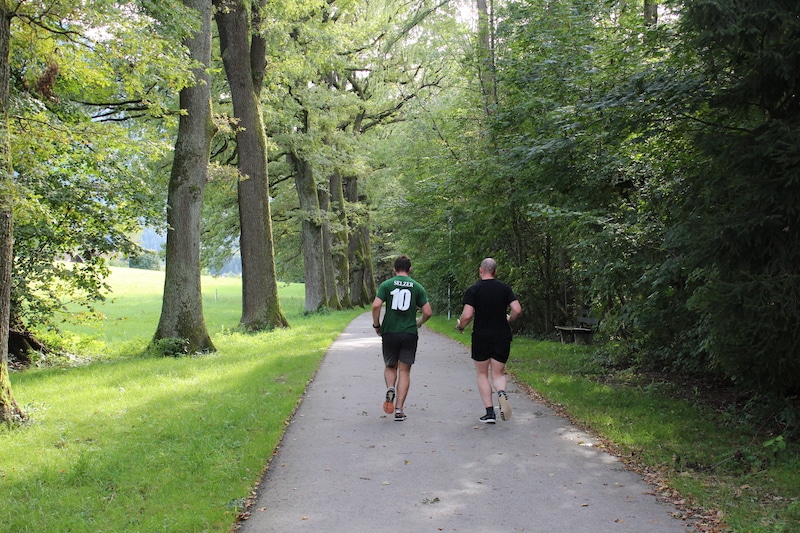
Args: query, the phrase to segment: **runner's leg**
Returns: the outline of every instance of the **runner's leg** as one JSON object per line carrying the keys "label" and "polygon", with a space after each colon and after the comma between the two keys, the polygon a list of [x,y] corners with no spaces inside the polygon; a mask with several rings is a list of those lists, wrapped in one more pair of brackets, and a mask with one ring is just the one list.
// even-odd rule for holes
{"label": "runner's leg", "polygon": [[[491,365],[492,382],[496,391],[505,391],[507,386],[507,380],[505,372],[505,364],[494,359],[490,359]],[[490,395],[491,397],[491,390]]]}
{"label": "runner's leg", "polygon": [[402,410],[410,387],[410,376],[411,366],[405,363],[399,362],[396,370],[397,372],[397,380],[396,395],[397,393],[395,404],[396,409]]}
{"label": "runner's leg", "polygon": [[385,366],[384,373],[385,381],[387,389],[393,387],[397,387],[398,370],[396,366]]}
{"label": "runner's leg", "polygon": [[480,395],[484,405],[484,407],[488,408],[493,406],[492,397],[492,391],[488,376],[489,360],[484,361],[474,361],[477,377],[477,384]]}

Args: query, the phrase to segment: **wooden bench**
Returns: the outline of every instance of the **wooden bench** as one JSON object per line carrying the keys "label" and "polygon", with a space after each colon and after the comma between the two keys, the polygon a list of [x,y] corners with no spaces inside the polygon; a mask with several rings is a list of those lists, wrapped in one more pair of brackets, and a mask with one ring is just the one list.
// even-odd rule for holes
{"label": "wooden bench", "polygon": [[584,345],[592,344],[594,329],[599,323],[599,319],[588,316],[588,310],[581,310],[579,314],[575,319],[577,326],[554,326],[559,333],[560,337],[562,343],[573,343]]}

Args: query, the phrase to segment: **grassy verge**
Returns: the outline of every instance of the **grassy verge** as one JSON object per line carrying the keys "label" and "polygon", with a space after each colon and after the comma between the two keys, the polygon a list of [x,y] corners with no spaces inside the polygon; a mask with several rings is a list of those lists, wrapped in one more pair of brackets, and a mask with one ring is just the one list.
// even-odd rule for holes
{"label": "grassy verge", "polygon": [[225,532],[230,529],[278,443],[287,421],[330,343],[361,310],[302,316],[302,298],[296,306],[297,286],[281,287],[281,298],[292,328],[254,335],[234,333],[239,311],[238,280],[203,280],[210,292],[206,305],[207,323],[219,352],[210,355],[173,359],[136,356],[136,349],[144,347],[156,328],[160,308],[158,272],[119,270],[114,301],[103,306],[104,324],[71,329],[73,345],[99,355],[93,363],[70,367],[33,369],[11,375],[15,398],[31,416],[32,422],[22,429],[0,431],[0,532]]}
{"label": "grassy verge", "polygon": [[[713,408],[704,400],[702,391],[689,389],[661,380],[622,373],[611,375],[593,361],[594,348],[518,338],[514,343],[508,369],[518,382],[531,388],[548,403],[597,436],[608,448],[634,467],[647,472],[661,496],[702,514],[701,527],[706,531],[727,531],[761,533],[787,533],[800,531],[800,447],[774,435],[764,434],[761,423],[739,408]],[[436,316],[429,323],[430,327],[463,342],[469,342],[468,335],[461,336],[454,331],[452,322]]]}

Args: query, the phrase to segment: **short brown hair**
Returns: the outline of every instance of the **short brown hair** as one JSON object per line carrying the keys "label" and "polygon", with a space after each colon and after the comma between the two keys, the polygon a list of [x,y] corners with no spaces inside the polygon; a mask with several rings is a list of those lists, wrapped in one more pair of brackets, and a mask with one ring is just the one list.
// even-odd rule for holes
{"label": "short brown hair", "polygon": [[394,265],[394,270],[400,272],[410,272],[411,268],[411,259],[407,255],[403,254],[396,258]]}

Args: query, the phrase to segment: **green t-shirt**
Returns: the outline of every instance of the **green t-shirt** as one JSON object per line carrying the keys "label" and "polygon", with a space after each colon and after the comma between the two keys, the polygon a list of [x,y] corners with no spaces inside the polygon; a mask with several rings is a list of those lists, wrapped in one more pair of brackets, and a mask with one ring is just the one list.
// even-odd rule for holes
{"label": "green t-shirt", "polygon": [[416,318],[417,309],[425,305],[428,301],[427,293],[422,285],[407,276],[396,276],[383,282],[379,287],[376,297],[386,303],[386,308],[381,328],[381,333],[417,333]]}

